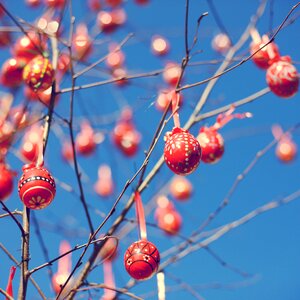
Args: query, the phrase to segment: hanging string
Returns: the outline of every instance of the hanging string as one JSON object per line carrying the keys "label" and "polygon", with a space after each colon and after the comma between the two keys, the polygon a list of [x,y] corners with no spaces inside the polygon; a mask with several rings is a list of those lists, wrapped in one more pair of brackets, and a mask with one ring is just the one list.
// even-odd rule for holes
{"label": "hanging string", "polygon": [[174,125],[175,127],[179,127],[180,129],[180,122],[178,110],[179,108],[179,97],[180,99],[179,93],[177,93],[174,91],[170,92],[169,92],[167,96],[170,102],[171,100],[172,102],[172,110]]}
{"label": "hanging string", "polygon": [[101,300],[111,300],[115,298],[116,294],[117,293],[113,290],[115,287],[115,283],[112,268],[112,264],[111,260],[107,260],[103,262],[104,281],[104,283],[105,285],[111,288],[112,289],[104,289],[104,294]]}
{"label": "hanging string", "polygon": [[137,190],[135,193],[135,199],[136,215],[139,229],[139,233],[140,239],[145,240],[147,240],[146,224],[145,219],[144,211],[142,202],[140,194]]}

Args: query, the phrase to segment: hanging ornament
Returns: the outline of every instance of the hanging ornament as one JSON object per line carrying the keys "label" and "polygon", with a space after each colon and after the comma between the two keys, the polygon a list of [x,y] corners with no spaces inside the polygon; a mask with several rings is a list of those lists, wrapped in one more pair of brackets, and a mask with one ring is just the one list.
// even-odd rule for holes
{"label": "hanging ornament", "polygon": [[280,57],[277,61],[273,62],[267,70],[266,75],[266,80],[269,87],[274,94],[280,97],[284,98],[288,98],[293,96],[297,93],[299,85],[299,75],[295,66],[291,64],[291,60],[289,56],[283,56],[285,57]]}
{"label": "hanging ornament", "polygon": [[179,232],[180,228],[181,230],[182,220],[181,216],[175,208],[172,202],[170,201],[165,197],[165,199],[161,197],[160,196],[157,200],[157,207],[155,211],[155,217],[157,221],[158,227],[164,230],[165,233],[169,235],[175,235]]}
{"label": "hanging ornament", "polygon": [[136,3],[139,5],[145,5],[149,3],[149,0],[135,0],[135,4]]}
{"label": "hanging ornament", "polygon": [[165,82],[172,86],[176,86],[180,78],[182,70],[179,64],[172,62],[170,62],[166,64],[163,72],[163,78]]}
{"label": "hanging ornament", "polygon": [[46,168],[40,166],[36,166],[32,164],[23,166],[23,173],[19,181],[18,188],[19,196],[21,200],[27,208],[38,210],[47,207],[53,200],[55,196],[56,191],[56,187],[54,179],[50,173]]}
{"label": "hanging ornament", "polygon": [[97,143],[96,144],[96,139],[94,131],[90,124],[87,120],[85,120],[81,122],[81,131],[77,134],[75,142],[75,147],[78,152],[82,155],[86,155],[86,156],[90,155],[95,151]]}
{"label": "hanging ornament", "polygon": [[[13,298],[13,289],[12,282],[14,278],[16,270],[16,266],[15,268],[14,266],[10,268],[10,271],[7,285],[6,289],[6,293]],[[8,298],[5,299],[8,300]]]}
{"label": "hanging ornament", "polygon": [[49,60],[41,55],[38,55],[29,62],[25,67],[23,71],[23,79],[25,82],[32,90],[37,91],[44,91],[51,87],[52,84],[54,79],[54,71],[52,66]]}
{"label": "hanging ornament", "polygon": [[110,169],[109,165],[103,164],[104,165],[100,165],[98,169],[98,180],[94,186],[94,189],[97,194],[102,197],[108,197],[112,195],[114,191],[114,184],[112,178],[111,171],[111,167]]}
{"label": "hanging ornament", "polygon": [[173,128],[172,132],[167,132],[165,136],[164,159],[168,167],[175,173],[179,175],[187,175],[195,171],[200,162],[201,154],[201,148],[196,138],[186,130],[180,127],[180,123],[178,111],[179,94],[173,93],[172,106],[172,110],[174,123],[175,127]]}
{"label": "hanging ornament", "polygon": [[221,54],[225,54],[230,48],[231,47],[231,43],[230,39],[227,34],[223,33],[219,33],[213,38],[212,43],[212,48],[217,52]]}
{"label": "hanging ornament", "polygon": [[1,84],[6,87],[11,88],[16,88],[20,86],[23,82],[22,76],[25,65],[26,64],[24,60],[17,58],[10,58],[4,62],[1,69],[0,80]]}
{"label": "hanging ornament", "polygon": [[12,50],[12,53],[15,58],[20,59],[24,61],[27,63],[37,56],[41,54],[45,49],[46,48],[46,44],[41,37],[41,36],[34,32],[29,32],[25,35],[19,38],[15,43]]}
{"label": "hanging ornament", "polygon": [[124,262],[126,270],[130,276],[137,280],[145,280],[150,278],[157,272],[159,265],[160,260],[160,256],[158,251],[155,245],[147,240],[147,236],[145,219],[143,207],[141,198],[139,192],[135,192],[135,198],[136,212],[139,230],[140,240],[132,243],[126,251],[124,257]]}
{"label": "hanging ornament", "polygon": [[66,161],[70,162],[73,161],[74,157],[73,154],[73,150],[71,142],[64,142],[62,148],[62,158]]}
{"label": "hanging ornament", "polygon": [[[57,272],[53,275],[52,280],[52,285],[53,289],[56,294],[59,294],[61,288],[64,284],[69,276],[71,272],[72,263],[71,252],[69,254],[65,255],[58,260],[58,268]],[[62,255],[70,251],[71,249],[70,243],[64,240],[60,243],[59,252],[59,254]],[[67,287],[65,290],[64,288],[64,293],[66,293],[68,289]],[[67,286],[71,286],[70,285],[71,280],[67,285]]]}
{"label": "hanging ornament", "polygon": [[66,1],[67,0],[45,0],[45,5],[52,8],[60,9],[64,8]]}
{"label": "hanging ornament", "polygon": [[7,199],[11,194],[13,190],[13,184],[14,186],[13,179],[15,175],[16,177],[16,173],[10,170],[7,165],[3,162],[1,162],[0,165],[0,201],[3,201]]}
{"label": "hanging ornament", "polygon": [[12,37],[10,32],[8,31],[1,31],[0,34],[0,47],[3,48],[10,46],[12,43]]}
{"label": "hanging ornament", "polygon": [[109,46],[109,53],[106,59],[106,64],[110,69],[114,69],[119,68],[123,66],[125,60],[125,56],[123,52],[119,49],[118,48],[117,44],[113,43],[112,42]]}
{"label": "hanging ornament", "polygon": [[42,139],[43,130],[41,126],[33,125],[25,134],[22,142],[20,151],[23,158],[27,160],[29,162],[35,163],[37,161],[39,153],[39,144]]}
{"label": "hanging ornament", "polygon": [[[155,107],[160,111],[164,112],[167,107],[172,100],[174,96],[175,91],[174,90],[166,89],[168,90],[163,90],[159,92],[158,96],[155,102]],[[183,99],[182,94],[178,94],[179,96],[179,100],[178,106],[181,107],[182,105]]]}
{"label": "hanging ornament", "polygon": [[236,114],[232,114],[235,109],[234,106],[225,113],[218,115],[216,123],[210,127],[202,127],[199,132],[199,134],[197,138],[199,142],[202,149],[202,155],[201,160],[205,163],[216,163],[222,156],[224,152],[224,141],[222,135],[217,131],[230,121],[235,118],[239,119],[252,117],[251,113]]}
{"label": "hanging ornament", "polygon": [[[171,182],[170,187],[170,192],[173,197],[177,200],[181,201],[185,201],[189,199],[192,193],[193,189],[193,187],[191,183],[187,178],[180,176],[175,176]],[[203,151],[205,150],[202,147]]]}
{"label": "hanging ornament", "polygon": [[114,9],[111,11],[100,11],[97,15],[97,24],[100,29],[101,30],[105,33],[111,33],[117,29],[117,28],[125,23],[127,18],[126,12],[122,9],[120,8],[116,8],[118,9]]}
{"label": "hanging ornament", "polygon": [[165,55],[169,52],[170,48],[169,41],[168,43],[167,39],[159,35],[156,35],[152,37],[151,42],[151,49],[154,55],[161,56]]}
{"label": "hanging ornament", "polygon": [[116,259],[118,252],[118,240],[116,237],[108,236],[107,236],[103,246],[102,247],[98,254],[97,259],[100,261],[104,261],[108,260],[112,261]]}
{"label": "hanging ornament", "polygon": [[105,1],[107,5],[112,7],[116,7],[122,4],[123,2],[123,0],[105,0]]}
{"label": "hanging ornament", "polygon": [[116,85],[117,86],[122,87],[128,84],[128,81],[126,77],[128,76],[126,69],[124,67],[120,67],[112,70],[112,77],[115,79],[119,79],[114,82]]}
{"label": "hanging ornament", "polygon": [[65,74],[70,68],[70,64],[71,60],[70,59],[70,55],[66,53],[61,53],[58,58],[57,69],[58,70],[63,74]]}
{"label": "hanging ornament", "polygon": [[290,133],[284,133],[282,129],[279,125],[275,125],[273,126],[272,127],[272,132],[274,137],[278,142],[275,152],[279,160],[285,163],[287,163],[292,162],[295,158],[297,154],[297,146],[294,141],[293,141]]}
{"label": "hanging ornament", "polygon": [[88,2],[88,6],[91,11],[98,12],[102,7],[101,1],[99,0],[89,0]]}
{"label": "hanging ornament", "polygon": [[25,1],[28,6],[34,8],[39,7],[41,3],[41,0],[27,0]]}
{"label": "hanging ornament", "polygon": [[140,134],[136,129],[133,123],[132,118],[132,114],[131,110],[126,108],[122,111],[121,117],[113,131],[112,137],[113,141],[118,148],[127,156],[131,156],[135,155],[138,149],[141,138]]}
{"label": "hanging ornament", "polygon": [[272,60],[277,59],[280,57],[279,50],[276,44],[273,42],[269,44],[263,48],[262,47],[269,42],[269,39],[267,35],[263,35],[261,39],[260,35],[256,29],[252,29],[250,32],[253,41],[252,42],[250,46],[250,54],[252,55],[257,51],[258,51],[252,58],[252,60],[258,68],[263,69],[268,69],[272,61]]}
{"label": "hanging ornament", "polygon": [[92,42],[90,37],[88,33],[88,29],[86,25],[84,23],[80,23],[77,27],[73,37],[73,43],[74,55],[77,60],[82,61],[86,61],[92,51]]}

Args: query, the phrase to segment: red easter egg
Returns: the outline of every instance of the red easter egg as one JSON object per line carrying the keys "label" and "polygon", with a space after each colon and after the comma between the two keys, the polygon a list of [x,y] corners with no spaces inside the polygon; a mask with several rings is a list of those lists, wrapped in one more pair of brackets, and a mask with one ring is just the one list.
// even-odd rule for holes
{"label": "red easter egg", "polygon": [[123,122],[123,121],[118,123],[114,129],[113,134],[113,140],[116,145],[123,153],[124,154],[128,156],[133,156],[137,152],[140,140],[140,135],[136,130],[133,124],[129,122]]}
{"label": "red easter egg", "polygon": [[112,7],[114,7],[118,6],[122,4],[123,0],[105,0],[106,4]]}
{"label": "red easter egg", "polygon": [[13,182],[14,172],[13,172],[7,168],[7,166],[3,163],[1,163],[0,166],[0,201],[2,201],[9,197],[13,190]]}
{"label": "red easter egg", "polygon": [[26,0],[26,4],[29,6],[34,8],[39,6],[41,4],[41,0]]}
{"label": "red easter egg", "polygon": [[218,161],[222,156],[224,152],[224,142],[223,138],[220,133],[216,130],[205,127],[204,127],[200,129],[200,132],[197,138],[202,150],[202,155],[201,160],[206,163],[214,163]]}
{"label": "red easter egg", "polygon": [[149,3],[149,0],[135,0],[136,3],[140,5],[144,5]]}
{"label": "red easter egg", "polygon": [[231,47],[231,43],[229,38],[227,34],[222,33],[219,33],[213,38],[212,43],[212,48],[217,52],[223,54],[227,52],[230,48]]}
{"label": "red easter egg", "polygon": [[164,37],[157,35],[152,37],[151,46],[152,51],[154,55],[161,56],[166,55],[169,51],[170,47],[169,43]]}
{"label": "red easter egg", "polygon": [[56,8],[63,8],[65,4],[66,0],[45,0],[45,5],[49,7]]}
{"label": "red easter egg", "polygon": [[[265,47],[260,50],[259,49],[266,43],[262,42],[252,42],[250,46],[250,53],[251,55],[257,51],[258,50],[259,50],[252,58],[252,60],[258,68],[264,69],[268,69],[272,60],[274,59],[278,59],[280,55],[279,50],[276,44],[275,43],[271,43],[269,44]],[[268,48],[272,50],[271,51],[274,55],[274,57],[270,58],[270,50],[268,50]]]}
{"label": "red easter egg", "polygon": [[35,91],[44,91],[51,87],[52,84],[54,79],[54,71],[52,66],[49,60],[41,55],[38,55],[29,62],[25,67],[23,71],[23,79],[28,86]]}
{"label": "red easter egg", "polygon": [[118,26],[120,26],[125,23],[125,22],[127,18],[125,11],[122,9],[114,9],[114,10],[110,12],[106,11],[100,11],[97,16],[97,23],[100,29],[101,30],[106,33],[110,33],[114,31]]}
{"label": "red easter egg", "polygon": [[65,73],[69,70],[70,66],[70,55],[66,53],[61,53],[58,59],[57,69],[63,73]]}
{"label": "red easter egg", "polygon": [[112,75],[115,79],[119,79],[116,81],[115,80],[115,84],[120,87],[125,86],[128,82],[128,81],[125,77],[128,75],[125,69],[123,68],[116,68],[112,71]]}
{"label": "red easter egg", "polygon": [[192,135],[186,130],[178,127],[175,127],[170,134],[166,135],[166,141],[164,149],[164,158],[167,165],[174,173],[181,175],[187,175],[191,173],[196,169],[200,162],[201,156],[201,148],[199,143],[196,138]]}
{"label": "red easter egg", "polygon": [[5,47],[10,45],[12,40],[11,39],[11,35],[9,31],[1,31],[0,34],[0,47]]}
{"label": "red easter egg", "polygon": [[91,53],[92,51],[92,43],[88,33],[88,29],[86,25],[84,23],[80,23],[77,27],[75,33],[73,37],[73,41],[72,46],[73,44],[74,54],[75,58],[79,60],[80,61],[85,61]]}
{"label": "red easter egg", "polygon": [[15,88],[21,85],[23,82],[22,76],[24,67],[25,67],[25,61],[21,59],[17,58],[11,58],[7,60],[6,60],[2,66],[1,71],[1,83],[5,86],[9,88]]}
{"label": "red easter egg", "polygon": [[[191,182],[187,179],[185,177],[179,176],[175,176],[170,185],[170,192],[173,197],[178,200],[183,201],[188,200],[190,197],[192,193],[193,188]],[[202,154],[203,156],[203,151]]]}
{"label": "red easter egg", "polygon": [[113,261],[117,256],[118,239],[112,237],[108,237],[98,254],[97,258],[102,261],[105,260]]}
{"label": "red easter egg", "polygon": [[25,165],[23,168],[23,173],[19,181],[18,186],[19,197],[26,207],[33,209],[42,209],[46,207],[51,203],[54,198],[56,191],[56,187],[54,179],[50,173],[47,169],[43,167],[39,167],[32,165]]}
{"label": "red easter egg", "polygon": [[273,63],[268,69],[266,75],[266,80],[272,92],[278,96],[284,98],[288,98],[293,96],[297,93],[299,84],[299,76],[296,68],[288,61],[282,59]]}
{"label": "red easter egg", "polygon": [[52,278],[52,286],[55,293],[58,294],[60,292],[61,288],[64,284],[69,276],[69,274],[65,274],[55,273]]}
{"label": "red easter egg", "polygon": [[182,223],[182,219],[180,215],[177,211],[173,209],[173,210],[166,211],[162,214],[159,214],[158,222],[158,226],[165,231],[166,234],[171,235],[176,235],[179,231],[181,227]]}
{"label": "red easter egg", "polygon": [[28,35],[23,36],[18,39],[13,47],[13,48],[12,52],[14,56],[19,58],[22,59],[28,63],[31,60],[38,55],[40,55],[41,51],[43,51],[44,46],[45,46],[41,39],[39,35],[33,32],[29,32]]}
{"label": "red easter egg", "polygon": [[115,30],[117,26],[114,21],[112,13],[107,11],[100,11],[97,15],[97,23],[100,29],[101,30],[106,33],[109,33]]}
{"label": "red easter egg", "polygon": [[[162,90],[164,91],[160,91],[157,98],[155,102],[155,107],[160,111],[165,111],[166,108],[172,100],[172,98],[174,95],[174,90]],[[182,106],[183,98],[182,94],[180,92],[179,95],[179,99],[178,106],[180,107]],[[171,110],[171,105],[170,108]]]}
{"label": "red easter egg", "polygon": [[0,125],[0,147],[2,151],[5,147],[7,149],[11,145],[13,134],[13,132],[14,128],[12,123],[7,121]]}
{"label": "red easter egg", "polygon": [[163,78],[165,81],[167,83],[172,86],[176,86],[181,74],[181,69],[180,65],[176,63],[170,62],[171,63],[167,63],[164,69],[163,74]]}
{"label": "red easter egg", "polygon": [[155,245],[147,240],[140,240],[131,244],[125,253],[124,258],[124,262],[126,270],[130,276],[137,280],[145,280],[151,278],[157,271],[159,266],[160,260],[160,255]]}
{"label": "red easter egg", "polygon": [[24,141],[22,145],[20,150],[22,157],[26,159],[29,162],[35,162],[37,159],[39,151],[39,148],[37,143],[34,143],[30,141]]}
{"label": "red easter egg", "polygon": [[276,149],[276,154],[279,159],[283,162],[291,162],[295,157],[297,153],[297,147],[295,143],[293,141],[289,140],[281,140],[283,141],[279,141],[277,146]]}
{"label": "red easter egg", "polygon": [[124,54],[121,50],[115,51],[116,46],[115,45],[111,45],[110,48],[110,52],[107,57],[106,60],[106,64],[108,67],[113,69],[121,67],[123,64],[125,59],[125,55]]}
{"label": "red easter egg", "polygon": [[95,150],[97,145],[95,139],[94,132],[92,128],[88,123],[84,121],[81,125],[81,130],[77,135],[75,141],[75,147],[78,152],[82,155],[86,155],[87,156],[92,154]]}
{"label": "red easter egg", "polygon": [[95,11],[96,11],[96,12],[100,10],[102,6],[101,3],[101,1],[99,0],[89,0],[88,2],[88,6],[90,10]]}
{"label": "red easter egg", "polygon": [[73,161],[74,157],[73,155],[73,151],[71,142],[64,142],[63,146],[62,147],[62,158],[66,161]]}

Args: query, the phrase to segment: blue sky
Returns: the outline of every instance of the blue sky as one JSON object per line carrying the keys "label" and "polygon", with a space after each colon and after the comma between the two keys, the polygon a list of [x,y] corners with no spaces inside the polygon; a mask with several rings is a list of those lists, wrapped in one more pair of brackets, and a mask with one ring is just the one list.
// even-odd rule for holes
{"label": "blue sky", "polygon": [[[190,285],[205,299],[240,300],[256,299],[291,300],[299,299],[300,238],[298,233],[300,201],[296,201],[266,213],[235,229],[211,244],[211,249],[229,264],[251,275],[245,278],[222,266],[204,250],[194,252],[166,269],[166,285],[171,288],[166,299],[197,299],[184,289],[174,290],[179,285],[172,276]],[[125,183],[141,165],[144,157],[143,151],[148,147],[161,115],[153,105],[160,88],[166,87],[161,75],[134,80],[129,86],[122,89],[111,84],[75,92],[75,129],[77,134],[81,118],[92,119],[95,129],[105,133],[106,140],[97,147],[97,151],[91,158],[79,157],[79,163],[83,171],[84,190],[95,227],[99,225],[114,202],[114,198],[102,199],[93,192],[93,185],[97,178],[97,166],[105,162],[111,165],[116,185],[115,196],[119,194]],[[225,140],[225,153],[221,161],[213,165],[201,164],[196,172],[188,176],[194,186],[194,194],[188,202],[182,203],[174,202],[183,219],[182,235],[188,237],[194,229],[198,227],[225,197],[236,178],[246,167],[260,150],[272,141],[271,125],[278,123],[285,130],[299,123],[299,94],[290,99],[281,99],[270,93],[256,101],[240,108],[238,112],[250,111],[254,118],[243,120],[234,120],[221,131]],[[97,45],[88,62],[93,62],[106,54],[109,40],[120,42],[130,31],[135,34],[123,48],[126,58],[126,67],[131,74],[162,69],[166,61],[180,62],[184,55],[184,14],[185,0],[150,0],[147,6],[138,6],[130,0],[123,4],[129,18],[126,25],[111,35],[100,34],[96,39]],[[73,169],[61,160],[60,153],[61,148],[60,141],[52,130],[44,161],[55,177],[71,186],[75,192],[71,194],[58,186],[56,200],[46,209],[35,213],[46,242],[50,258],[57,257],[60,240],[66,239],[73,245],[84,243],[88,239],[87,224],[78,196],[78,188]],[[254,209],[272,200],[278,200],[296,191],[299,187],[299,157],[289,164],[283,164],[276,158],[274,146],[263,156],[237,188],[231,199],[230,205],[210,224],[207,230],[216,228],[240,218]],[[265,72],[258,69],[250,61],[219,79],[202,112],[207,112],[248,96],[266,87]],[[139,153],[132,158],[125,158],[112,144],[108,133],[112,130],[114,123],[103,124],[103,117],[119,112],[126,103],[134,108],[134,122],[143,136]],[[201,23],[198,42],[191,62],[207,61],[224,58],[211,49],[211,38],[220,31],[206,1],[190,0],[189,41],[193,39],[197,18],[207,10],[209,14]],[[238,40],[258,6],[259,1],[214,0],[214,4],[234,43]],[[295,62],[299,61],[299,20],[283,29],[275,39],[283,55],[290,55]],[[270,18],[270,3],[258,24],[258,32],[265,33],[279,25],[296,1],[273,0],[273,19]],[[8,218],[0,220],[1,241],[16,258],[20,259],[20,239],[18,230],[12,221]],[[113,264],[117,287],[123,287],[130,278],[123,268],[123,252],[137,237],[138,231],[134,230],[120,241],[119,256]],[[180,115],[182,124],[186,122],[206,86],[205,85],[183,91],[184,102]],[[193,83],[212,76],[218,65],[208,65],[188,66],[184,79],[184,84]],[[172,176],[171,171],[165,165],[141,196],[146,204]],[[153,34],[163,34],[170,42],[172,51],[164,58],[153,57],[150,50],[150,39]],[[95,15],[87,10],[86,1],[75,0],[73,10],[76,25],[82,21],[88,23],[92,35],[95,31]],[[42,13],[43,9],[32,10],[27,8],[21,0],[6,2],[9,11],[31,23]],[[183,241],[178,237],[167,237],[155,228],[148,228],[148,237],[162,252]],[[35,234],[32,233],[30,267],[38,266],[45,261]],[[4,288],[11,261],[0,251],[0,287]],[[141,296],[156,289],[155,278],[137,285],[131,292]],[[53,297],[46,270],[36,273],[34,277],[48,296]],[[90,83],[108,78],[104,72],[90,72],[78,80],[77,84]],[[63,94],[55,110],[61,115],[68,118],[70,94]],[[122,210],[134,186],[128,189],[117,208],[116,212],[101,233],[105,233],[111,223]],[[146,173],[150,171],[162,153],[164,143],[161,139],[153,153]],[[16,189],[6,203],[11,210],[22,208]],[[92,271],[88,281],[100,283],[104,280],[101,266]],[[20,175],[22,163],[10,152],[8,162]],[[216,118],[210,118],[203,123],[194,125],[191,131],[195,135],[201,126],[214,124]],[[67,136],[68,130],[54,117],[54,125]],[[0,63],[12,55],[6,50],[0,50]],[[15,92],[15,103],[21,103],[24,98],[21,90]],[[28,291],[28,299],[39,299],[31,285]],[[249,39],[237,54],[242,55],[248,54]],[[61,88],[71,87],[70,76],[62,82]],[[294,141],[299,145],[299,136],[297,130],[293,135]],[[20,274],[18,270],[14,284],[16,292]],[[149,213],[147,221],[154,223],[153,213]],[[68,16],[66,12],[64,26],[68,30]],[[93,299],[98,299],[103,292],[94,293]],[[77,259],[80,252],[73,254],[73,263]],[[135,212],[131,210],[128,217],[133,218]],[[158,299],[155,294],[146,299]],[[171,121],[165,130],[171,130]],[[298,8],[292,17],[300,13]],[[55,273],[58,264],[52,266]],[[13,148],[18,149],[18,141]],[[78,65],[76,71],[84,66]]]}

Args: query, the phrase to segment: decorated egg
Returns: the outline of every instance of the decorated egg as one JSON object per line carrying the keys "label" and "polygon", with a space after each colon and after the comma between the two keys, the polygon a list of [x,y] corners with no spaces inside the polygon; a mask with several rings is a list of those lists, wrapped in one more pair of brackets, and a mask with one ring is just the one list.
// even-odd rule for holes
{"label": "decorated egg", "polygon": [[23,173],[19,181],[18,186],[19,197],[26,207],[33,209],[42,209],[46,207],[51,203],[54,198],[56,191],[56,187],[54,179],[50,173],[47,169],[43,167],[36,166],[32,165],[25,165],[23,168]]}
{"label": "decorated egg", "polygon": [[160,255],[158,251],[156,246],[152,243],[146,240],[140,240],[131,244],[125,253],[124,260],[126,270],[130,276],[137,280],[145,280],[151,278],[157,271],[159,266],[160,260]]}

